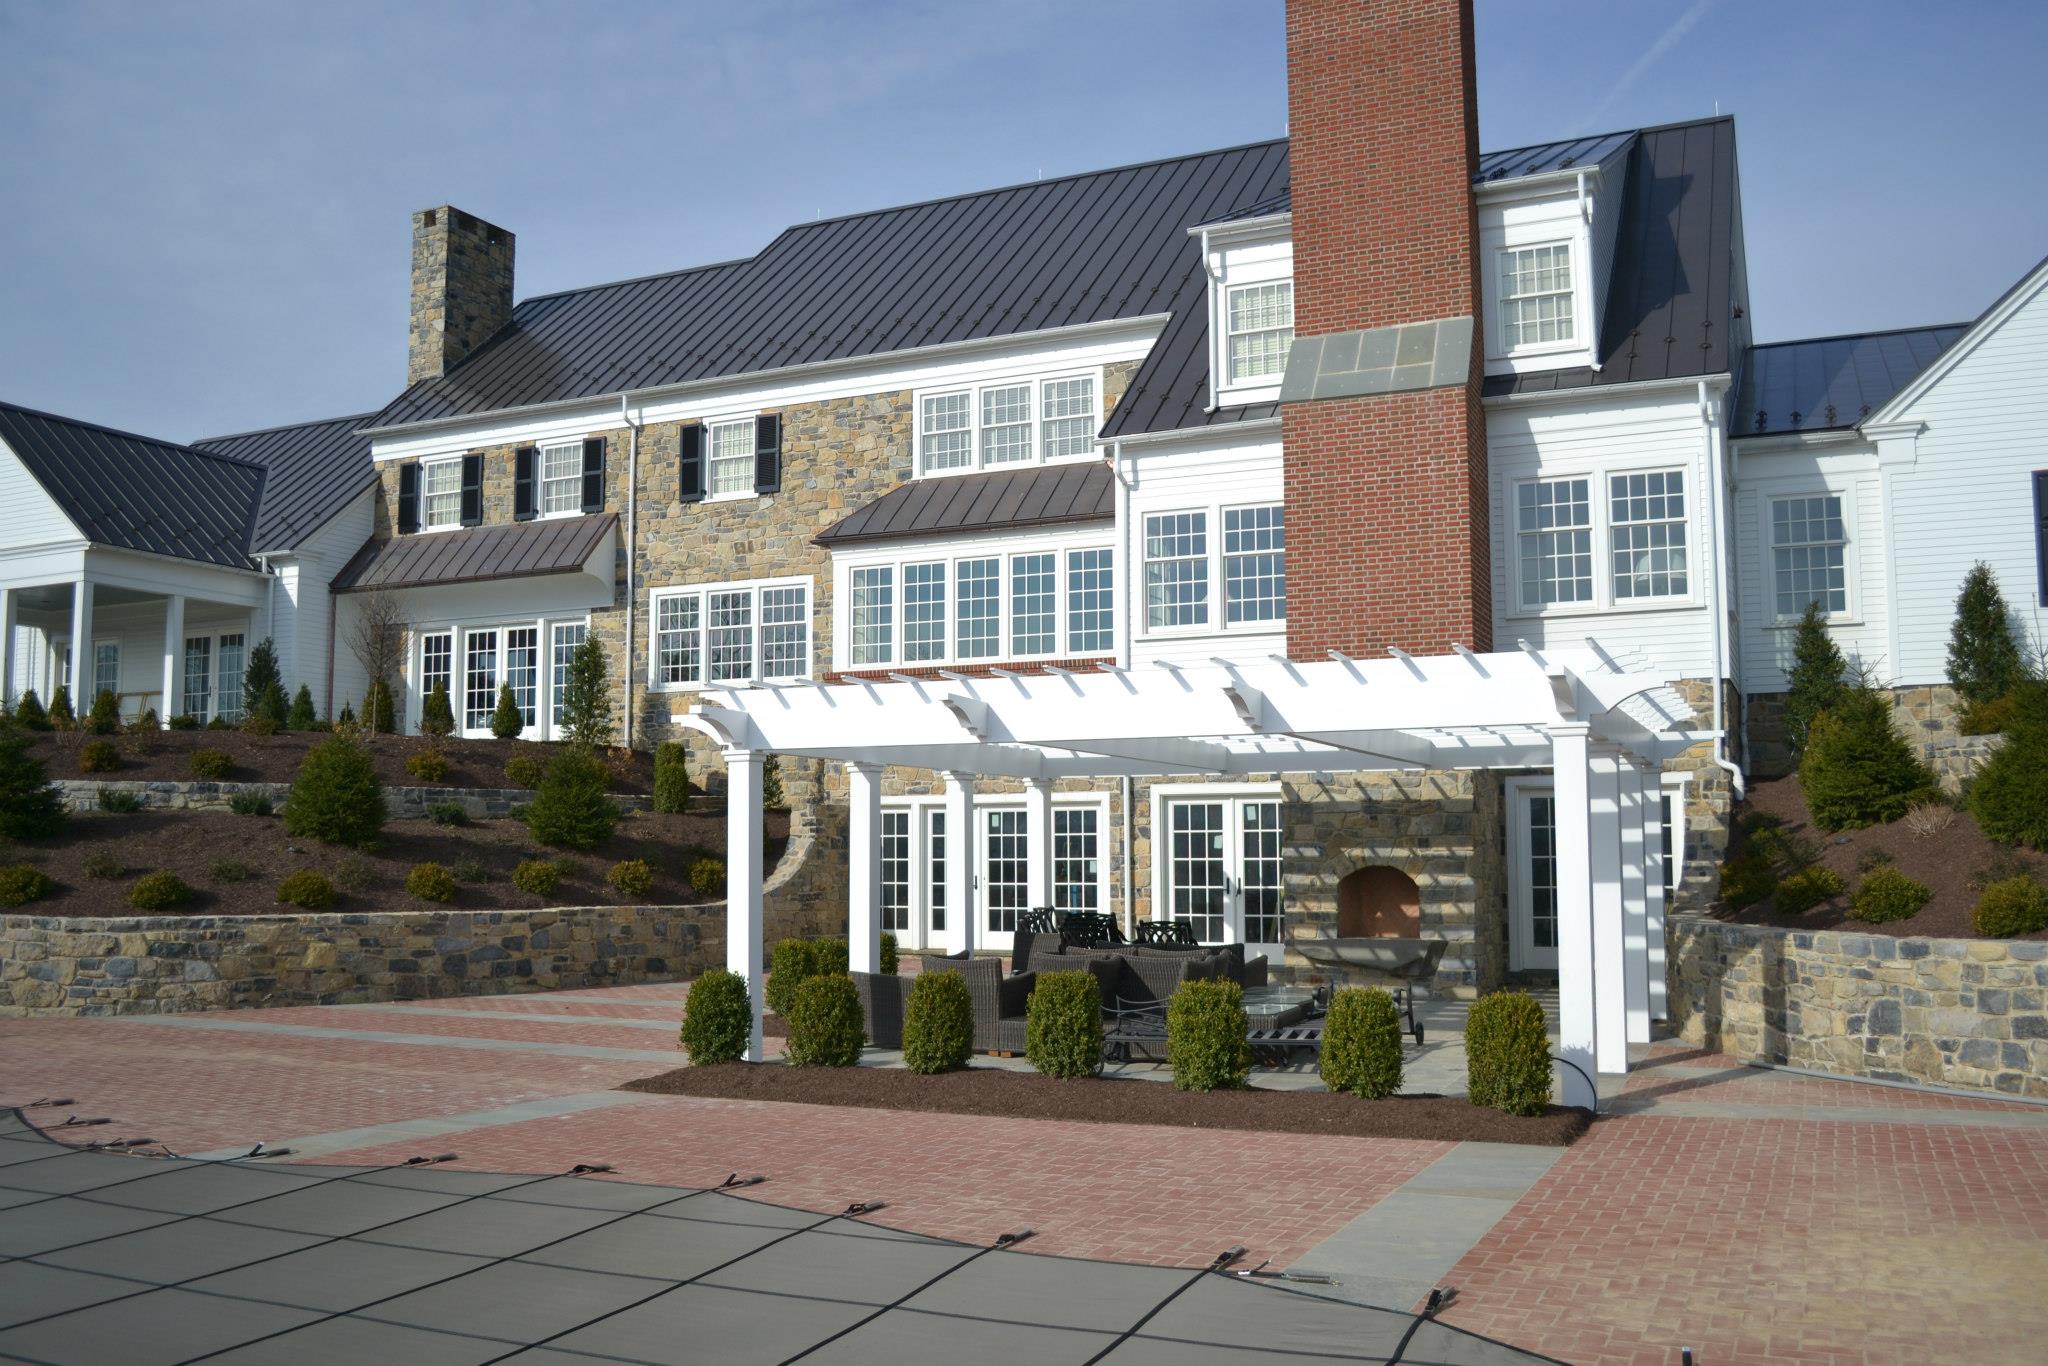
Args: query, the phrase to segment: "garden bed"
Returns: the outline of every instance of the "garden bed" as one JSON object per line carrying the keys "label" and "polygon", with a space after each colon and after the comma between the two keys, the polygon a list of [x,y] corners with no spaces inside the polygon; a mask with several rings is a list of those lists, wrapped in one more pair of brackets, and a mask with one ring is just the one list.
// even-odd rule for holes
{"label": "garden bed", "polygon": [[[325,874],[338,888],[331,912],[620,905],[678,905],[723,899],[723,887],[701,896],[687,882],[687,861],[705,853],[723,860],[725,849],[724,815],[627,815],[611,838],[589,853],[546,849],[516,819],[483,820],[464,826],[443,826],[427,821],[387,822],[371,851],[359,851],[288,836],[280,820],[220,812],[146,812],[72,817],[58,838],[0,847],[0,863],[30,863],[58,884],[52,896],[11,909],[21,915],[112,917],[136,915],[126,896],[138,876],[162,869],[178,874],[196,894],[174,913],[210,916],[290,913],[274,899],[278,884],[290,873],[309,868]],[[404,890],[407,871],[423,861],[482,876],[460,882],[453,902],[427,903]],[[530,858],[554,858],[563,868],[559,884],[546,898],[518,890],[509,879],[516,864]],[[624,896],[604,880],[614,862],[643,858],[655,868],[653,886],[643,894]],[[772,811],[764,816],[766,853],[771,868],[788,841],[788,814]],[[96,856],[113,860],[125,870],[117,877],[89,876],[87,866]]]}
{"label": "garden bed", "polygon": [[[197,730],[106,736],[121,754],[122,766],[113,772],[86,774],[79,767],[79,750],[91,735],[43,733],[35,736],[28,751],[46,764],[50,778],[119,781],[192,781],[190,757],[195,750],[212,749],[229,754],[235,768],[222,780],[236,782],[292,782],[308,749],[328,737],[318,732],[289,732],[271,736],[254,736],[235,730]],[[448,773],[432,785],[465,788],[499,788],[514,786],[504,771],[505,763],[517,754],[548,761],[560,746],[524,740],[450,739],[438,743],[449,762]],[[366,741],[380,781],[389,786],[419,785],[421,780],[406,771],[405,760],[431,743],[419,736],[376,735]],[[653,760],[649,751],[614,749],[605,752],[614,776],[609,788],[616,792],[640,795],[652,792]]]}
{"label": "garden bed", "polygon": [[979,1067],[928,1076],[898,1068],[791,1067],[780,1063],[726,1063],[680,1069],[625,1084],[619,1089],[644,1093],[994,1117],[1454,1142],[1468,1140],[1547,1146],[1567,1146],[1584,1134],[1592,1119],[1587,1111],[1550,1106],[1543,1115],[1521,1118],[1473,1105],[1463,1098],[1404,1096],[1373,1102],[1342,1094],[1260,1089],[1190,1093],[1158,1081],[1110,1078],[1057,1080],[1034,1074]]}
{"label": "garden bed", "polygon": [[[1740,828],[1743,811],[1753,811],[1782,821],[1784,831],[1812,842],[1820,863],[1840,874],[1847,891],[1805,912],[1781,911],[1773,897],[1740,910],[1718,909],[1713,917],[1726,922],[1818,930],[1835,929],[1900,937],[1979,938],[1970,918],[1983,882],[2022,873],[2048,878],[2048,858],[2024,849],[2006,848],[1987,838],[1967,810],[1956,810],[1946,827],[1922,832],[1909,823],[1921,817],[1831,835],[1813,826],[1798,778],[1794,775],[1750,785],[1745,806],[1737,811],[1737,831],[1730,855],[1740,854],[1747,839]],[[1910,918],[1869,925],[1849,916],[1849,897],[1864,874],[1883,859],[1933,892],[1931,900]],[[2048,930],[2021,938],[2048,939]]]}

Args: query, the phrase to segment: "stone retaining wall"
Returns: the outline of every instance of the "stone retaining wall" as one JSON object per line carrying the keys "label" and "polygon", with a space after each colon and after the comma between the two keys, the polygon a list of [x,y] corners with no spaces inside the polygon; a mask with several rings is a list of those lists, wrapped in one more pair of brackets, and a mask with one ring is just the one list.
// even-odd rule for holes
{"label": "stone retaining wall", "polygon": [[2048,942],[1909,938],[1841,931],[1805,931],[1726,923],[1684,914],[1670,920],[1670,1022],[1683,1039],[1743,1059],[1879,1080],[1908,1081],[2048,1099]]}
{"label": "stone retaining wall", "polygon": [[[232,797],[240,793],[258,793],[269,796],[280,809],[290,789],[290,783],[178,781],[96,781],[85,779],[66,779],[53,782],[68,809],[82,812],[96,809],[99,789],[136,793],[145,808],[179,810],[227,810]],[[392,818],[424,818],[429,804],[459,802],[472,819],[508,816],[514,806],[529,803],[534,795],[530,789],[499,788],[391,787],[384,788],[388,811]],[[652,810],[652,796],[614,793],[614,800],[624,812]]]}

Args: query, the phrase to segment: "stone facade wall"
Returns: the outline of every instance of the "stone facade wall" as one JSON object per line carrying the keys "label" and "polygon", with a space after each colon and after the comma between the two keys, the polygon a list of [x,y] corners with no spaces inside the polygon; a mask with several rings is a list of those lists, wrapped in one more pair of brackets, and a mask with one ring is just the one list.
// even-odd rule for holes
{"label": "stone facade wall", "polygon": [[1670,921],[1669,985],[1672,1025],[1685,1040],[1735,1057],[1877,1080],[1908,1081],[2048,1098],[2048,942],[1911,938],[1729,924],[1684,914]]}
{"label": "stone facade wall", "polygon": [[[1718,898],[1720,865],[1725,859],[1730,837],[1734,800],[1733,783],[1728,773],[1713,762],[1713,743],[1701,742],[1667,764],[1666,772],[1689,774],[1685,790],[1686,857],[1677,886],[1675,905],[1679,910],[1704,910]],[[1702,729],[1711,728],[1713,685],[1710,679],[1676,680],[1674,688],[1694,710],[1693,726]],[[1732,733],[1741,725],[1742,699],[1730,683],[1723,692],[1723,724]]]}
{"label": "stone facade wall", "polygon": [[[97,781],[69,779],[52,782],[67,808],[81,813],[96,810],[99,789],[136,794],[145,808],[175,810],[228,810],[233,796],[249,792],[267,796],[280,808],[290,792],[291,784],[184,781]],[[534,793],[527,788],[385,787],[384,792],[388,814],[394,818],[425,818],[429,804],[458,802],[472,819],[510,816],[513,808],[531,802]],[[613,800],[622,812],[652,810],[652,797],[644,794],[613,794]]]}

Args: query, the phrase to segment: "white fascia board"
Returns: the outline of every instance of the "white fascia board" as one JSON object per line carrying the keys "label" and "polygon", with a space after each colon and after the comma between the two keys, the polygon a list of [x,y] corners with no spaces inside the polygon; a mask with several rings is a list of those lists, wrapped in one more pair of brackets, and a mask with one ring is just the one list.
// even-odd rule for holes
{"label": "white fascia board", "polygon": [[1272,214],[1215,224],[1190,226],[1186,232],[1210,245],[1239,245],[1246,241],[1275,239],[1291,235],[1292,211],[1281,211]]}
{"label": "white fascia board", "polygon": [[1702,382],[1707,384],[1711,393],[1718,396],[1730,387],[1733,376],[1723,371],[1714,375],[1676,378],[1602,385],[1587,385],[1568,388],[1485,396],[1482,401],[1486,407],[1504,407],[1528,405],[1566,405],[1576,402],[1597,401],[1673,391],[1695,392]]}
{"label": "white fascia board", "polygon": [[83,572],[97,585],[120,587],[155,595],[175,594],[235,606],[260,605],[268,588],[268,576],[259,570],[220,566],[176,557],[93,544],[85,549]]}
{"label": "white fascia board", "polygon": [[1804,452],[1833,453],[1834,449],[1847,445],[1865,445],[1867,434],[1852,428],[1814,432],[1776,433],[1733,437],[1730,442],[1745,457]]}
{"label": "white fascia board", "polygon": [[621,401],[631,406],[638,422],[667,422],[731,412],[1001,377],[1019,368],[1066,369],[1144,359],[1171,315],[1156,314],[824,362],[383,428],[364,429],[372,438],[373,459],[379,462],[464,451],[478,446],[528,442],[625,429]]}
{"label": "white fascia board", "polygon": [[83,570],[85,553],[90,544],[81,540],[26,546],[10,546],[0,549],[0,587],[23,589],[75,581]]}
{"label": "white fascia board", "polygon": [[2048,286],[2048,259],[2043,259],[1926,369],[1861,424],[1864,430],[1899,423],[1912,407],[2017,312],[2029,303]]}
{"label": "white fascia board", "polygon": [[1144,446],[1147,455],[1162,453],[1159,448],[1167,447],[1193,449],[1221,445],[1239,445],[1260,440],[1278,439],[1283,421],[1277,416],[1268,418],[1254,419],[1114,437],[1127,451]]}

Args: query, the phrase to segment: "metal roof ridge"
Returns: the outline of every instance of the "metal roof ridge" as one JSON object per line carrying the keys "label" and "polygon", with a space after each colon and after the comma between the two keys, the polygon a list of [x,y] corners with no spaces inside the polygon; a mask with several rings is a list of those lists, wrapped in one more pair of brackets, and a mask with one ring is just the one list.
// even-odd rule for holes
{"label": "metal roof ridge", "polygon": [[279,432],[345,422],[359,422],[375,415],[383,409],[379,408],[356,413],[327,418],[277,424],[270,426],[197,438],[186,444],[194,449],[202,449],[209,444],[237,440]]}
{"label": "metal roof ridge", "polygon": [[666,279],[697,273],[750,264],[759,258],[759,252],[751,255],[650,273],[639,276],[562,289],[542,294],[528,296],[517,301],[514,308],[542,301]]}
{"label": "metal roof ridge", "polygon": [[1754,351],[1780,347],[1810,345],[1833,341],[1848,341],[1911,333],[1936,331],[1951,328],[1968,328],[1974,325],[1976,319],[1962,321],[1847,332],[1767,342],[1752,342],[1748,349]]}

